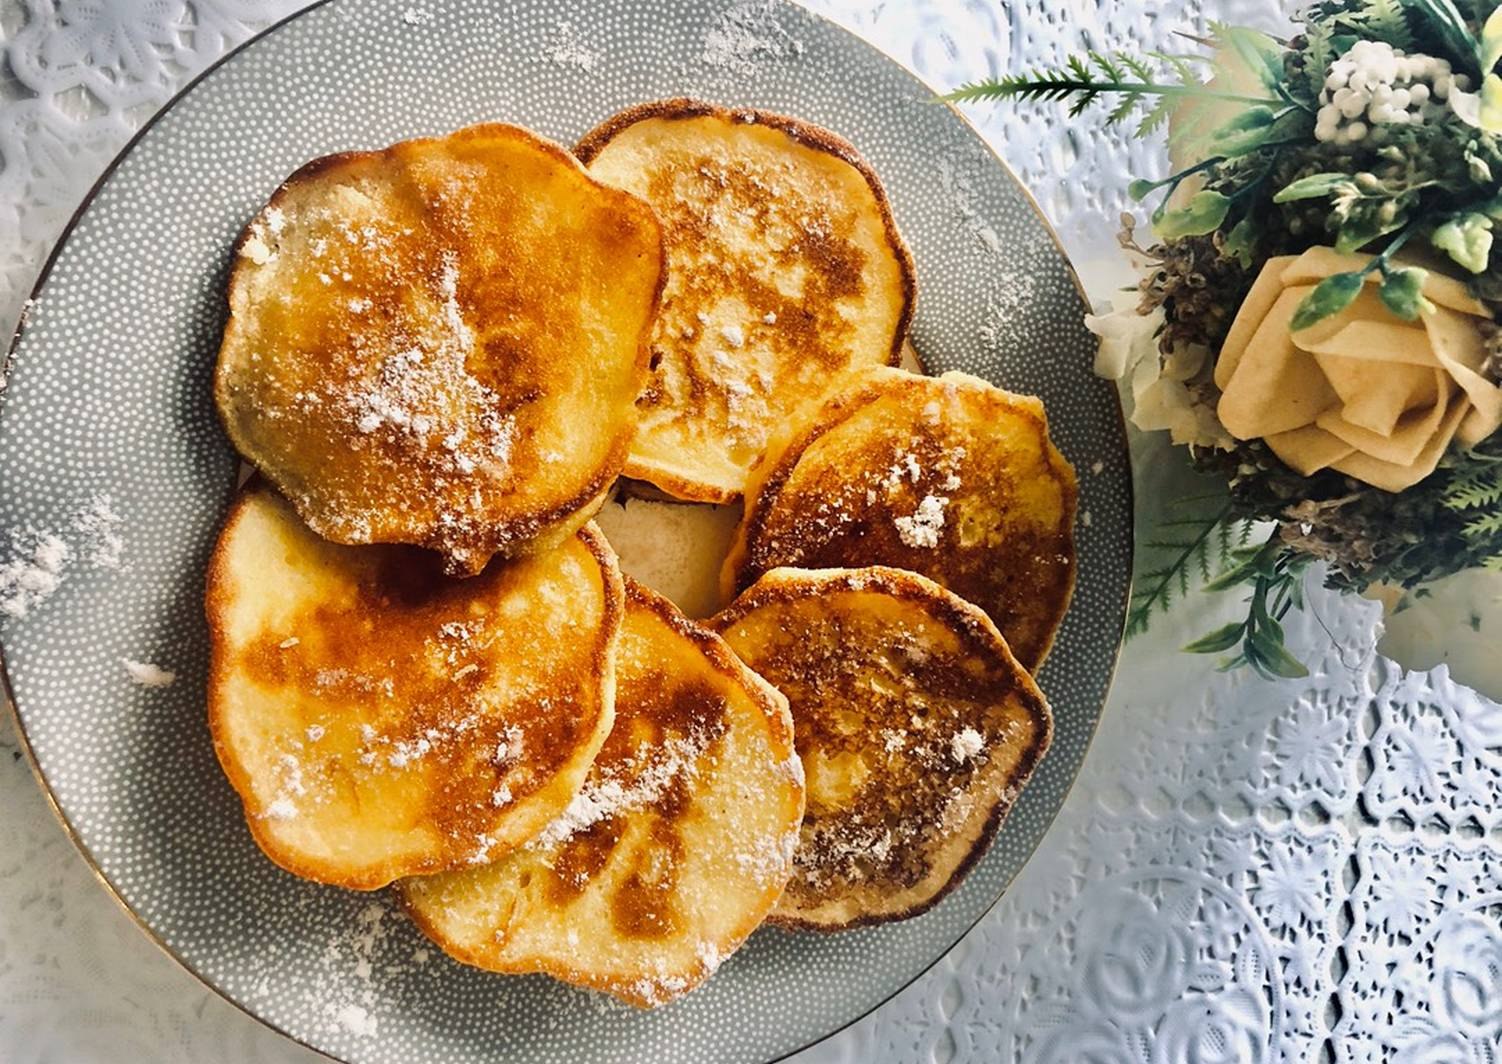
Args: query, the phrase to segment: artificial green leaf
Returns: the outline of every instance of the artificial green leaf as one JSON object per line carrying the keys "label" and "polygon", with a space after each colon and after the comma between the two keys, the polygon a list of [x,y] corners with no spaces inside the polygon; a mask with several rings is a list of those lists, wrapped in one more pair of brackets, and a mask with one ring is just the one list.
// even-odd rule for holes
{"label": "artificial green leaf", "polygon": [[1131,182],[1128,187],[1128,194],[1133,201],[1139,202],[1145,198],[1162,185],[1162,183],[1143,179],[1139,179]]}
{"label": "artificial green leaf", "polygon": [[1249,648],[1267,671],[1277,677],[1294,679],[1308,677],[1308,668],[1291,654],[1281,642],[1261,633],[1253,633],[1248,638]]}
{"label": "artificial green leaf", "polygon": [[1204,585],[1204,590],[1208,592],[1220,592],[1234,587],[1247,581],[1254,573],[1253,559],[1245,559],[1226,569],[1217,577]]}
{"label": "artificial green leaf", "polygon": [[1321,281],[1299,305],[1290,324],[1290,331],[1298,332],[1338,313],[1353,302],[1362,291],[1365,275],[1362,271],[1335,274]]}
{"label": "artificial green leaf", "polygon": [[1325,172],[1310,175],[1292,182],[1274,195],[1273,201],[1280,204],[1300,200],[1325,197],[1331,195],[1343,186],[1352,184],[1350,177],[1345,173]]}
{"label": "artificial green leaf", "polygon": [[1382,303],[1395,315],[1409,321],[1417,320],[1422,314],[1433,310],[1433,305],[1423,296],[1422,289],[1429,272],[1419,267],[1411,267],[1388,270],[1385,274],[1379,293]]}
{"label": "artificial green leaf", "polygon": [[1249,213],[1232,228],[1225,240],[1223,247],[1224,253],[1240,262],[1243,268],[1250,269],[1253,265],[1256,247],[1261,234],[1260,226]]}
{"label": "artificial green leaf", "polygon": [[1207,234],[1217,229],[1226,219],[1232,200],[1219,192],[1204,190],[1193,196],[1185,207],[1174,210],[1161,209],[1154,217],[1153,230],[1159,238],[1166,241]]}
{"label": "artificial green leaf", "polygon": [[1350,254],[1360,250],[1379,238],[1403,228],[1407,225],[1407,215],[1400,211],[1394,214],[1391,221],[1381,222],[1376,214],[1371,212],[1353,218],[1340,227],[1335,244],[1336,250],[1343,254]]}
{"label": "artificial green leaf", "polygon": [[1226,625],[1184,646],[1182,651],[1192,653],[1217,653],[1229,649],[1240,641],[1245,629],[1244,621]]}
{"label": "artificial green leaf", "polygon": [[1259,585],[1251,600],[1250,618],[1253,631],[1265,631],[1275,639],[1281,639],[1282,635],[1281,628],[1272,619],[1267,610],[1265,598],[1265,588]]}
{"label": "artificial green leaf", "polygon": [[1467,67],[1480,56],[1480,45],[1468,27],[1464,18],[1451,0],[1406,0],[1407,5],[1417,11],[1423,19],[1427,21],[1449,53],[1449,58]]}
{"label": "artificial green leaf", "polygon": [[1256,73],[1259,79],[1267,88],[1276,90],[1284,80],[1283,49],[1273,38],[1256,30],[1216,22],[1212,27],[1212,33],[1216,43],[1231,50],[1247,68]]}
{"label": "artificial green leaf", "polygon": [[1480,43],[1480,62],[1482,74],[1487,74],[1491,72],[1502,57],[1502,6],[1498,6],[1488,17],[1482,29]]}
{"label": "artificial green leaf", "polygon": [[1492,219],[1484,214],[1472,212],[1447,222],[1436,229],[1430,239],[1434,247],[1445,252],[1457,263],[1473,273],[1481,273],[1486,270],[1493,241]]}
{"label": "artificial green leaf", "polygon": [[1259,105],[1245,109],[1215,130],[1207,143],[1211,154],[1232,158],[1241,156],[1258,149],[1267,141],[1275,126],[1276,116],[1271,108]]}
{"label": "artificial green leaf", "polygon": [[1239,654],[1232,657],[1227,658],[1218,663],[1216,671],[1222,673],[1230,673],[1249,663],[1247,657],[1243,654]]}

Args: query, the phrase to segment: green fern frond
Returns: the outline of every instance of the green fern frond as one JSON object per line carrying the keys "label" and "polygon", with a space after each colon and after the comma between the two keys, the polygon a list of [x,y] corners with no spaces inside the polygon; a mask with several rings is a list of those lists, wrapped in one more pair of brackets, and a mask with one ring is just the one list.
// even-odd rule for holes
{"label": "green fern frond", "polygon": [[[1494,509],[1467,522],[1463,527],[1462,533],[1468,540],[1484,540],[1502,536],[1502,509]],[[1502,549],[1497,552],[1502,555]],[[1500,549],[1502,544],[1498,543]]]}
{"label": "green fern frond", "polygon": [[1155,555],[1156,564],[1138,577],[1128,613],[1127,634],[1133,637],[1145,631],[1153,617],[1168,610],[1176,601],[1189,593],[1191,575],[1196,573],[1207,582],[1216,570],[1228,567],[1233,561],[1227,538],[1217,534],[1229,514],[1229,504],[1223,503],[1218,509],[1193,517],[1177,518],[1165,523],[1165,527],[1190,530],[1191,534],[1180,536],[1166,535],[1142,544],[1143,549]]}
{"label": "green fern frond", "polygon": [[1108,54],[1091,51],[1090,56],[1096,66],[1104,75],[1106,79],[1116,82],[1122,82],[1126,80],[1126,75],[1121,65]]}
{"label": "green fern frond", "polygon": [[1153,80],[1155,75],[1150,65],[1142,59],[1128,54],[1123,54],[1118,56],[1119,61],[1139,80],[1145,82]]}
{"label": "green fern frond", "polygon": [[1154,52],[1142,57],[1092,51],[1069,57],[1061,67],[967,83],[942,97],[954,103],[1003,100],[1071,101],[1070,116],[1077,115],[1103,95],[1121,96],[1110,113],[1107,124],[1120,123],[1139,111],[1144,113],[1138,132],[1153,132],[1165,123],[1172,102],[1188,98],[1207,98],[1254,105],[1281,106],[1277,98],[1212,90],[1196,64],[1206,58]]}
{"label": "green fern frond", "polygon": [[1331,65],[1336,57],[1332,31],[1326,23],[1312,23],[1307,26],[1305,34],[1305,66],[1314,85],[1322,82]]}
{"label": "green fern frond", "polygon": [[1162,97],[1151,108],[1147,110],[1136,128],[1136,135],[1140,137],[1146,137],[1156,132],[1166,125],[1173,112],[1172,101],[1166,97]]}
{"label": "green fern frond", "polygon": [[1358,17],[1365,32],[1370,38],[1388,43],[1397,49],[1412,50],[1415,46],[1415,40],[1404,3],[1400,0],[1365,0],[1362,9]]}
{"label": "green fern frond", "polygon": [[1491,463],[1475,463],[1453,478],[1441,499],[1442,504],[1451,511],[1462,512],[1502,505],[1502,467]]}

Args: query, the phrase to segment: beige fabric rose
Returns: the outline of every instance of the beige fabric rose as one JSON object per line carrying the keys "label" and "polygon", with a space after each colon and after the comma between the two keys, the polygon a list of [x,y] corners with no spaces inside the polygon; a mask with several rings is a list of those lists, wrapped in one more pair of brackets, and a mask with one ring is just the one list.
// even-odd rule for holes
{"label": "beige fabric rose", "polygon": [[1296,334],[1289,329],[1296,309],[1319,281],[1334,274],[1362,270],[1370,260],[1318,246],[1300,256],[1273,258],[1266,263],[1233,322],[1215,368],[1215,383],[1222,391],[1217,415],[1236,439],[1263,438],[1282,461],[1304,476],[1330,467],[1386,491],[1400,492],[1429,475],[1452,442],[1470,447],[1502,427],[1502,390],[1479,373],[1487,353],[1477,322],[1492,315],[1456,280],[1430,271],[1422,292],[1433,305],[1418,322],[1406,322],[1387,310],[1377,294],[1375,273],[1357,299],[1340,313]]}

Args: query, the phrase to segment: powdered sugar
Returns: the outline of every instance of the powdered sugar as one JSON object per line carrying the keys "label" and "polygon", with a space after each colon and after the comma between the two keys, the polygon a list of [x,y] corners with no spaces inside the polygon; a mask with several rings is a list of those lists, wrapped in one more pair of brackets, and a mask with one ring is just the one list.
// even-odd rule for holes
{"label": "powdered sugar", "polygon": [[952,737],[950,745],[950,754],[954,761],[963,764],[973,759],[980,754],[984,746],[984,738],[981,733],[974,728],[966,726]]}
{"label": "powdered sugar", "polygon": [[[513,418],[496,412],[502,406],[499,395],[468,372],[467,361],[476,343],[459,301],[460,274],[456,255],[445,254],[437,285],[438,311],[413,332],[414,322],[395,325],[390,338],[392,352],[371,360],[375,371],[366,379],[347,385],[341,384],[327,397],[311,392],[296,397],[303,406],[311,408],[331,399],[362,437],[385,433],[416,438],[423,451],[446,451],[451,471],[467,477],[481,467],[504,467],[510,460],[516,428]],[[454,426],[452,412],[467,412],[473,420]],[[352,310],[366,309],[370,301],[356,298],[349,303]],[[378,240],[379,236],[367,238],[349,230],[354,240]]]}
{"label": "powdered sugar", "polygon": [[751,849],[736,854],[734,860],[742,873],[763,884],[787,879],[799,840],[799,830],[795,828],[778,836],[761,836]]}
{"label": "powdered sugar", "polygon": [[164,688],[175,682],[176,674],[149,662],[139,662],[128,659],[121,659],[126,671],[134,683],[149,688]]}
{"label": "powdered sugar", "polygon": [[125,543],[119,531],[122,520],[108,496],[101,493],[93,496],[89,504],[72,522],[72,528],[78,535],[79,551],[93,567],[116,570],[120,565]]}
{"label": "powdered sugar", "polygon": [[588,45],[571,22],[561,21],[555,25],[549,40],[543,47],[542,57],[552,63],[585,71],[593,70],[603,57],[601,51]]}
{"label": "powdered sugar", "polygon": [[333,1017],[336,1024],[346,1032],[361,1037],[372,1037],[378,1032],[378,1021],[365,1007],[351,1003],[340,1007],[334,1013]]}
{"label": "powdered sugar", "polygon": [[0,564],[0,615],[18,619],[26,616],[59,589],[65,579],[67,567],[79,559],[94,569],[119,569],[125,544],[119,532],[121,519],[107,494],[95,494],[87,506],[72,517],[61,532],[43,532],[33,529],[11,533],[11,550]]}
{"label": "powdered sugar", "polygon": [[589,780],[566,809],[528,845],[537,848],[551,848],[602,821],[652,804],[661,799],[675,779],[682,775],[692,779],[697,775],[699,759],[710,744],[708,734],[697,733],[684,737],[675,737],[650,747],[631,760],[606,767],[600,774],[601,778]]}
{"label": "powdered sugar", "polygon": [[946,522],[946,508],[950,499],[946,496],[937,496],[930,494],[923,497],[913,515],[894,518],[893,522],[897,529],[899,537],[904,544],[915,549],[924,549],[936,547]]}
{"label": "powdered sugar", "polygon": [[15,537],[12,558],[0,565],[0,613],[15,618],[22,618],[57,590],[63,579],[64,567],[72,556],[72,548],[57,535],[47,534],[38,536]]}
{"label": "powdered sugar", "polygon": [[743,0],[724,11],[704,36],[700,62],[706,66],[724,69],[742,76],[754,75],[761,65],[770,61],[801,56],[805,49],[803,43],[795,38],[783,27],[776,14],[777,6],[769,0]]}

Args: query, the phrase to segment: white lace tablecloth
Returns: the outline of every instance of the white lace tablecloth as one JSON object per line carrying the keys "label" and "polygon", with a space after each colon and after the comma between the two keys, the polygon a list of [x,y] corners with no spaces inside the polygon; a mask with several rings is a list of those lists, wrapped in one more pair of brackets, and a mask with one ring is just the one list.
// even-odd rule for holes
{"label": "white lace tablecloth", "polygon": [[[1494,1064],[1502,1060],[1502,800],[1502,707],[1452,683],[1444,672],[1407,674],[1375,653],[1377,607],[1315,592],[1289,640],[1313,667],[1310,679],[1276,683],[1213,672],[1212,663],[1174,650],[1230,606],[1196,599],[1125,652],[1115,690],[1077,785],[1045,842],[1003,901],[951,956],[874,1016],[797,1058],[801,1061],[1039,1061],[1161,1064],[1311,1060]],[[101,888],[51,816],[6,724],[0,726],[0,1060],[17,1064],[245,1061],[302,1064],[319,1058],[277,1037],[202,987],[147,941]],[[130,134],[196,72],[259,28],[296,9],[300,0],[0,0],[0,327],[7,336],[44,257],[82,196]],[[1285,26],[1277,0],[1196,0],[1171,6],[1150,0],[820,0],[813,4],[942,86],[1048,59],[1075,45],[1165,47],[1176,29],[1203,32],[1210,19]],[[1129,173],[1158,174],[1161,148],[1064,118],[1059,108],[1004,108],[974,113],[989,139],[1039,197],[1098,300],[1122,277],[1112,255],[1112,233]],[[1159,443],[1135,440],[1140,518],[1151,518],[1184,469]]]}

